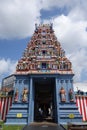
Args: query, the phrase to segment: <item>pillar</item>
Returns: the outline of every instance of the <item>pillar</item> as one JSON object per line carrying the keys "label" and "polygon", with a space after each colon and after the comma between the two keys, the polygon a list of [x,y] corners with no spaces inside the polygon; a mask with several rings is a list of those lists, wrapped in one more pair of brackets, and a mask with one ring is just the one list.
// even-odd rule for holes
{"label": "pillar", "polygon": [[56,82],[55,86],[56,90],[56,114],[57,118],[56,116],[57,120],[56,118],[58,124],[59,120],[59,92],[58,88],[59,90],[58,80],[59,79],[55,78],[55,82]]}
{"label": "pillar", "polygon": [[71,79],[70,82],[70,88],[72,88],[73,92],[74,103],[76,101],[75,96],[75,94],[73,84],[73,79]]}
{"label": "pillar", "polygon": [[33,80],[31,76],[30,81],[29,85],[30,83],[29,90],[29,109],[28,120],[28,124],[29,124],[34,121],[34,93]]}
{"label": "pillar", "polygon": [[65,80],[65,84],[66,92],[66,102],[69,102],[69,94],[68,91],[69,93],[69,88],[68,83],[69,81],[67,80],[69,79]]}

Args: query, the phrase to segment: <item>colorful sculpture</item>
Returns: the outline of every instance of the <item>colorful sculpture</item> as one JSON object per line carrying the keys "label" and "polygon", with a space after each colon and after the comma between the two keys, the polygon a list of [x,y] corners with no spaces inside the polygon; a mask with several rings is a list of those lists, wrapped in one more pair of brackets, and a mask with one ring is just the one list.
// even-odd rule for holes
{"label": "colorful sculpture", "polygon": [[28,89],[24,87],[22,95],[22,100],[23,102],[27,102],[28,100]]}
{"label": "colorful sculpture", "polygon": [[66,100],[66,93],[63,87],[61,87],[60,92],[60,96],[61,102],[65,102]]}
{"label": "colorful sculpture", "polygon": [[17,88],[14,96],[14,102],[18,102],[18,97],[19,93]]}
{"label": "colorful sculpture", "polygon": [[74,101],[73,96],[73,90],[71,88],[69,91],[69,96],[70,102],[73,102]]}

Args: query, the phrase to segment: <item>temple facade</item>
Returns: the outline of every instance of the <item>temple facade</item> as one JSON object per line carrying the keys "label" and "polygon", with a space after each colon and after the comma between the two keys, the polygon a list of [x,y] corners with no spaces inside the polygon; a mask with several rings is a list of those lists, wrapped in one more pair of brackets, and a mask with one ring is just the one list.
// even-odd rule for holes
{"label": "temple facade", "polygon": [[71,119],[70,115],[73,115],[73,122],[78,122],[82,121],[82,117],[79,113],[78,108],[76,105],[75,96],[73,89],[73,78],[74,74],[72,70],[72,64],[69,60],[65,55],[65,52],[61,46],[60,42],[58,41],[53,29],[53,24],[43,24],[39,25],[35,24],[35,29],[33,34],[25,50],[16,67],[16,71],[14,74],[7,77],[3,79],[2,84],[2,89],[8,94],[12,94],[12,105],[6,117],[6,124],[29,124],[35,121],[44,121],[42,120],[58,123],[66,123],[71,121]]}

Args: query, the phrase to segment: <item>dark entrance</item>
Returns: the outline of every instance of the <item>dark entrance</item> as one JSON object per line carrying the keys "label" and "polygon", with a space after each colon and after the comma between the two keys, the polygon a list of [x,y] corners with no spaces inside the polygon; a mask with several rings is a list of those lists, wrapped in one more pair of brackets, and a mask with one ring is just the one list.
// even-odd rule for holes
{"label": "dark entrance", "polygon": [[45,121],[43,120],[48,121],[55,122],[56,118],[55,120],[56,116],[56,106],[55,91],[55,78],[42,78],[40,79],[41,78],[34,80],[34,85],[35,89],[34,89],[35,91],[34,92],[35,96],[33,97],[35,97],[34,102],[35,100],[34,107],[34,120],[37,121]]}

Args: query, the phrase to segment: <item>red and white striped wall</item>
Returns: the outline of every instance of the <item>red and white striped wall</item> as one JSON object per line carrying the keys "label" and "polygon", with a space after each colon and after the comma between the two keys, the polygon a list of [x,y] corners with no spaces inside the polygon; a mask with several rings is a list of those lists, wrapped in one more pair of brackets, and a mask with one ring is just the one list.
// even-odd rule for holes
{"label": "red and white striped wall", "polygon": [[[78,109],[83,118],[83,121],[87,121],[87,96],[83,96],[79,95],[81,96],[77,95],[76,96],[76,106],[78,106]],[[1,118],[4,122],[5,120],[5,118],[12,104],[12,97],[0,97],[0,110]]]}
{"label": "red and white striped wall", "polygon": [[83,121],[87,121],[87,96],[85,96],[77,95],[76,98],[76,104],[78,107],[78,109],[81,115],[82,115]]}
{"label": "red and white striped wall", "polygon": [[4,122],[5,120],[5,118],[12,104],[12,97],[0,97],[0,110],[1,118]]}

